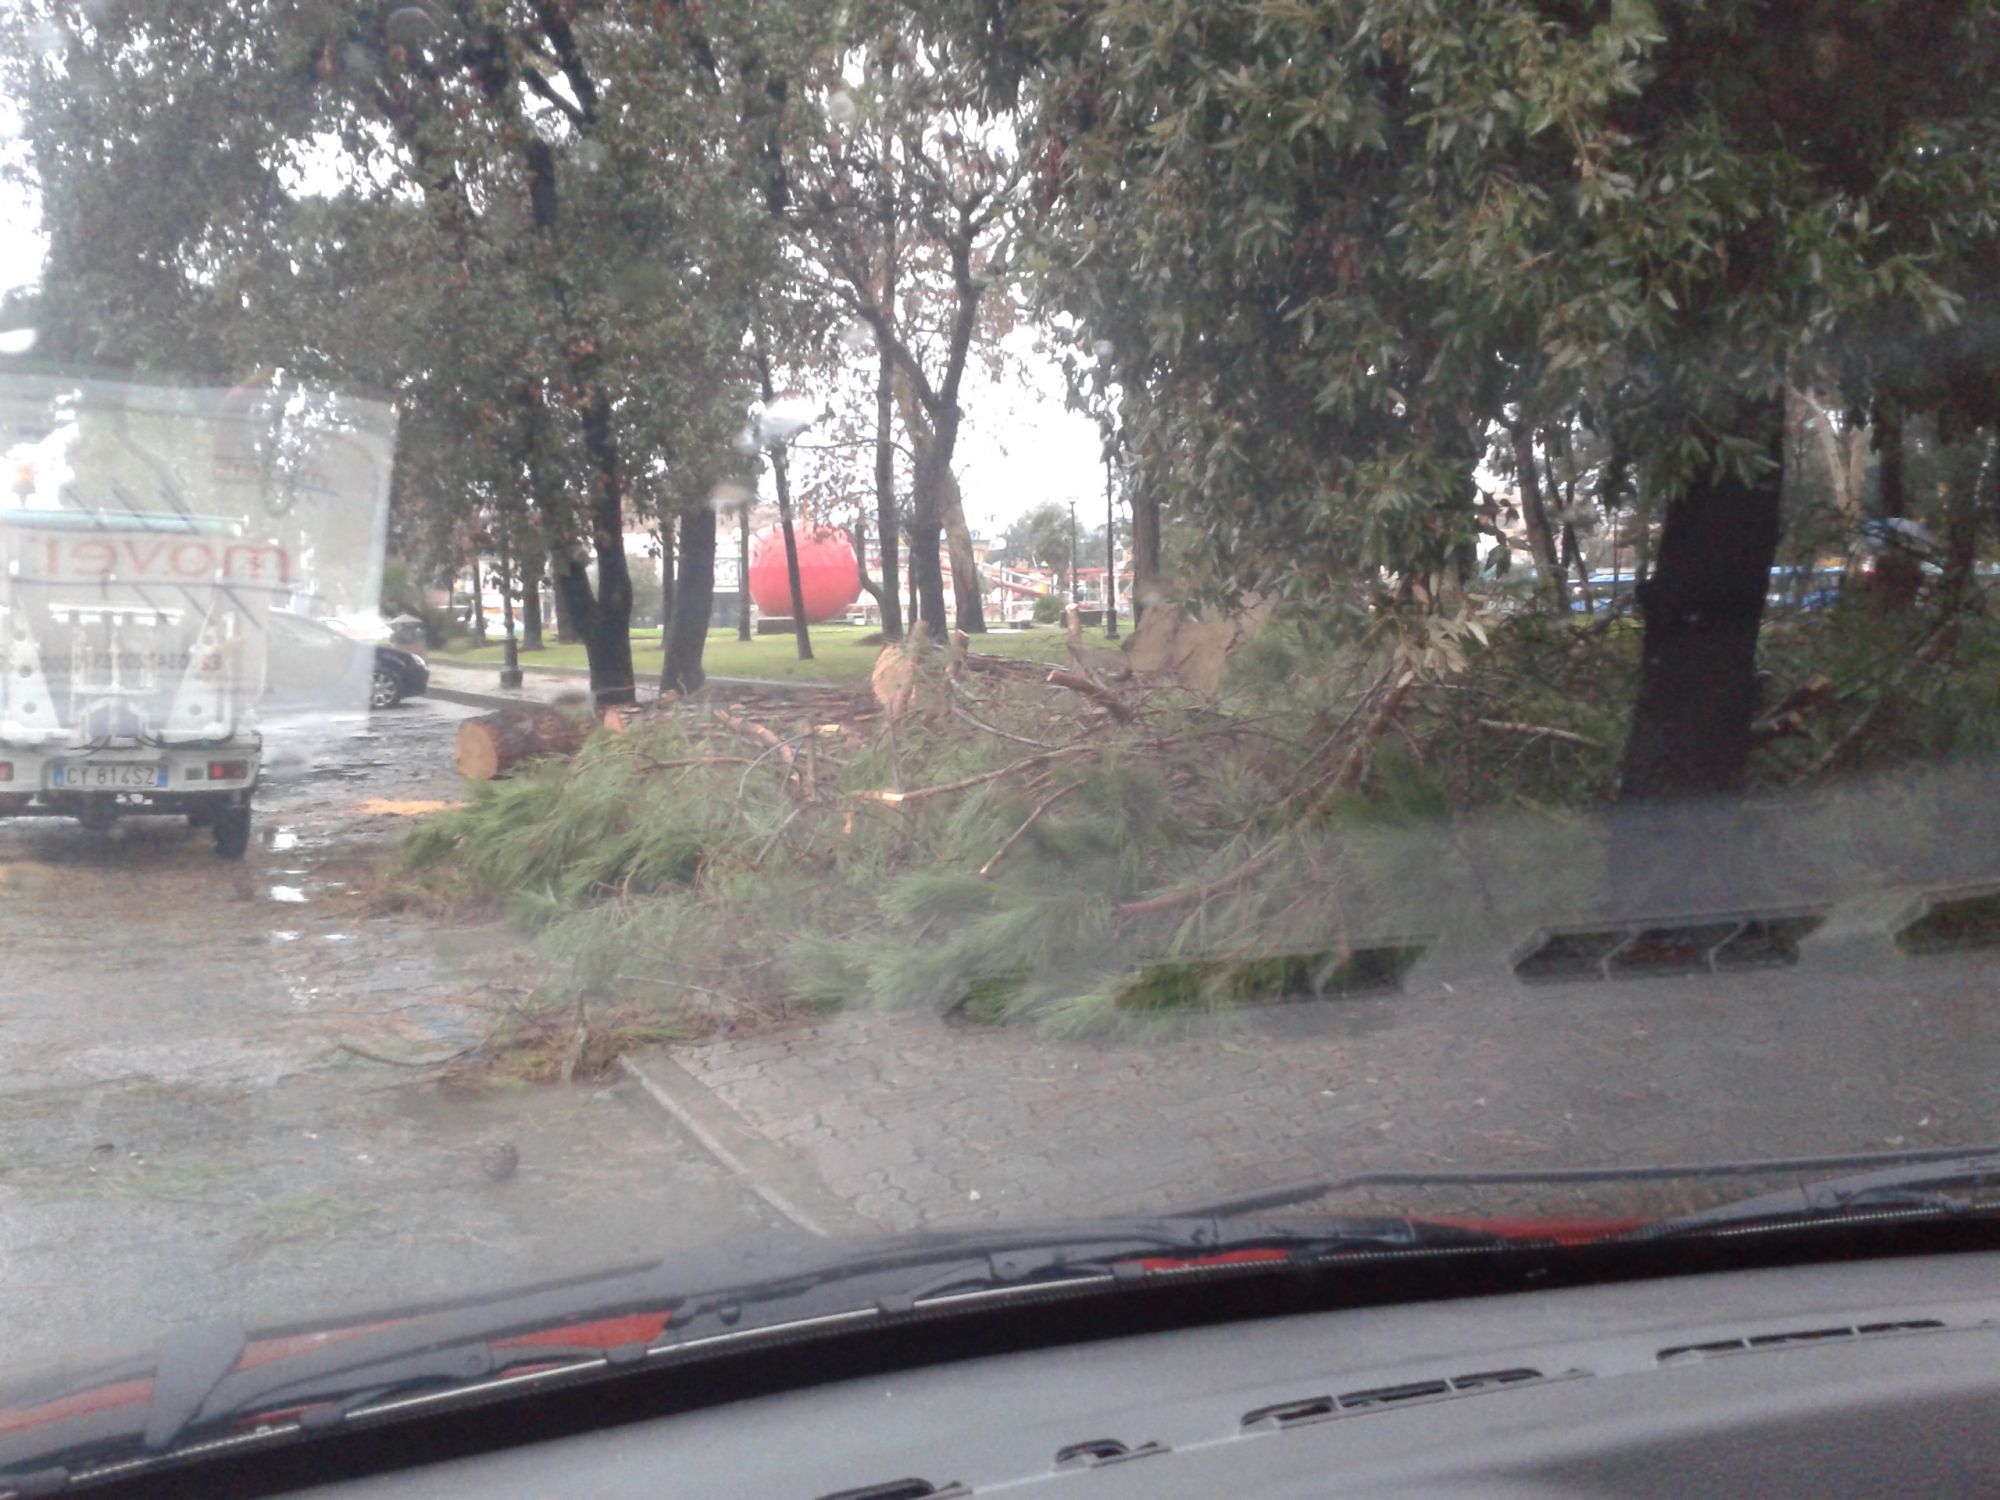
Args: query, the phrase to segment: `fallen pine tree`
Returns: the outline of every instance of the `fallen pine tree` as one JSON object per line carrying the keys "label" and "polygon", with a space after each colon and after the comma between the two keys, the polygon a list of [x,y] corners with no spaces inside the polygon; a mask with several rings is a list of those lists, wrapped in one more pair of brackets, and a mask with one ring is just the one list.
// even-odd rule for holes
{"label": "fallen pine tree", "polygon": [[[684,1028],[716,1016],[771,1015],[799,1005],[919,1006],[1077,1031],[1231,1003],[1250,991],[1332,992],[1402,961],[1369,937],[1421,928],[1437,869],[1401,867],[1383,830],[1430,826],[1474,807],[1584,808],[1612,794],[1637,635],[1530,616],[1510,621],[1468,666],[1436,670],[1381,637],[1330,647],[1274,626],[1235,662],[1221,694],[1074,656],[1069,666],[983,660],[974,652],[898,647],[883,653],[871,682],[850,688],[713,693],[622,711],[600,731],[474,787],[471,803],[429,819],[407,846],[411,862],[455,891],[481,890],[538,931],[556,1000],[649,997]],[[1859,689],[1839,693],[1814,665],[1841,636],[1773,633],[1772,727],[1811,714],[1828,743],[1878,744],[1910,724]],[[1965,705],[1967,670],[1903,647],[1863,673],[1850,651],[1841,679],[1896,684],[1901,703]],[[1809,780],[1816,742],[1791,729],[1770,735],[1759,763]]]}

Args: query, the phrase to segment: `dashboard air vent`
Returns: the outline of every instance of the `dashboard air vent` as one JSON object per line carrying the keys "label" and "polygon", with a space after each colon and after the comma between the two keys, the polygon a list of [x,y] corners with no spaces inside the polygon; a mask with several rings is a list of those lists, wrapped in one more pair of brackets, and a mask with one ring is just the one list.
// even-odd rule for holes
{"label": "dashboard air vent", "polygon": [[1246,1430],[1273,1430],[1322,1419],[1461,1395],[1544,1379],[1540,1371],[1527,1368],[1509,1368],[1352,1391],[1336,1395],[1305,1398],[1259,1408],[1244,1415],[1240,1424]]}
{"label": "dashboard air vent", "polygon": [[1693,1344],[1673,1346],[1659,1350],[1656,1357],[1659,1363],[1683,1362],[1785,1347],[1885,1334],[1917,1332],[1944,1328],[1947,1324],[1935,1319],[1915,1319],[1767,1333]]}
{"label": "dashboard air vent", "polygon": [[1148,1442],[1133,1448],[1116,1439],[1097,1439],[1066,1445],[1055,1454],[1055,1468],[1062,1469],[1096,1467],[1165,1453],[1169,1450],[1158,1442]]}
{"label": "dashboard air vent", "polygon": [[938,1487],[923,1479],[908,1478],[822,1495],[818,1500],[963,1500],[972,1493],[962,1485],[954,1482]]}

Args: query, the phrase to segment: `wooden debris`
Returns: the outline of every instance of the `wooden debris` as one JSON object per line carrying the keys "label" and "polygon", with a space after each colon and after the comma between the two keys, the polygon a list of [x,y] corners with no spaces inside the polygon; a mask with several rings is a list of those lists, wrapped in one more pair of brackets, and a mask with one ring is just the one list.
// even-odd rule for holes
{"label": "wooden debris", "polygon": [[1833,700],[1835,685],[1833,679],[1825,674],[1816,674],[1789,694],[1752,726],[1751,739],[1754,747],[1760,747],[1781,738],[1811,736],[1805,725],[1805,715],[1810,710]]}
{"label": "wooden debris", "polygon": [[1080,671],[1057,669],[1049,672],[1045,680],[1048,684],[1065,688],[1087,697],[1105,707],[1120,723],[1130,723],[1136,716],[1136,711],[1116,694]]}
{"label": "wooden debris", "polygon": [[626,732],[635,725],[670,712],[679,699],[678,692],[668,691],[652,703],[641,705],[613,705],[602,710],[601,720],[604,727],[614,733]]}
{"label": "wooden debris", "polygon": [[720,708],[711,710],[715,719],[726,727],[777,752],[787,765],[793,764],[794,753],[785,741],[767,726],[753,722]]}
{"label": "wooden debris", "polygon": [[564,712],[552,707],[523,705],[510,707],[463,721],[458,730],[455,755],[457,769],[469,780],[491,780],[504,774],[520,763],[537,757],[574,754],[597,726],[596,717]]}
{"label": "wooden debris", "polygon": [[1099,747],[1092,744],[1079,744],[1063,747],[1013,762],[994,770],[948,783],[906,791],[889,789],[871,789],[854,792],[853,796],[860,800],[899,805],[970,789],[1045,763],[1072,755],[1094,751]]}

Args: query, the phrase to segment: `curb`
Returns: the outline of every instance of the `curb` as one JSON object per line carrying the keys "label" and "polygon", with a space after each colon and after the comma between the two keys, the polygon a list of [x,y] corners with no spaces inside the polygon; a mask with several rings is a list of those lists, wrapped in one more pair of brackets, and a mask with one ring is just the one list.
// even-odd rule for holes
{"label": "curb", "polygon": [[630,1054],[621,1054],[618,1063],[670,1120],[741,1184],[798,1229],[821,1238],[880,1235],[881,1227],[862,1217],[824,1183],[809,1164],[799,1161],[752,1128],[736,1111],[665,1054],[654,1053],[642,1065]]}
{"label": "curb", "polygon": [[430,699],[493,711],[543,701],[525,697],[505,696],[497,693],[487,694],[439,686],[433,682],[421,696]]}
{"label": "curb", "polygon": [[[549,700],[524,694],[510,695],[497,691],[491,693],[440,685],[435,678],[421,696],[492,711],[525,704],[533,705],[545,703]],[[785,681],[711,676],[705,680],[704,689],[712,687],[717,689],[750,688],[767,691],[806,693],[827,688],[839,688],[843,683]],[[587,673],[579,672],[577,676],[587,680]]]}

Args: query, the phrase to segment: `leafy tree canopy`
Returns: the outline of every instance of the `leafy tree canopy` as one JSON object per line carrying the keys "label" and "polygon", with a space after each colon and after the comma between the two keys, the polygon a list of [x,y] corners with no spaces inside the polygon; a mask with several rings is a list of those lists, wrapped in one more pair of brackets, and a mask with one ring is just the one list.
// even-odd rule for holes
{"label": "leafy tree canopy", "polygon": [[1646,0],[1441,5],[1431,0],[1026,0],[983,7],[979,41],[1003,92],[1018,99],[1040,174],[1042,294],[1115,346],[1131,455],[1172,509],[1202,522],[1227,583],[1322,607],[1349,600],[1341,582],[1378,567],[1425,576],[1446,568],[1473,530],[1469,476],[1498,424],[1573,418],[1612,439],[1629,463],[1615,476],[1660,512],[1717,469],[1753,470],[1767,450],[1745,415],[1790,382],[1818,382],[1864,404],[1885,396],[1971,423],[1992,421],[2000,256],[2000,18],[1975,0],[1899,0],[1862,6],[1798,6],[1732,0],[1657,9]]}

